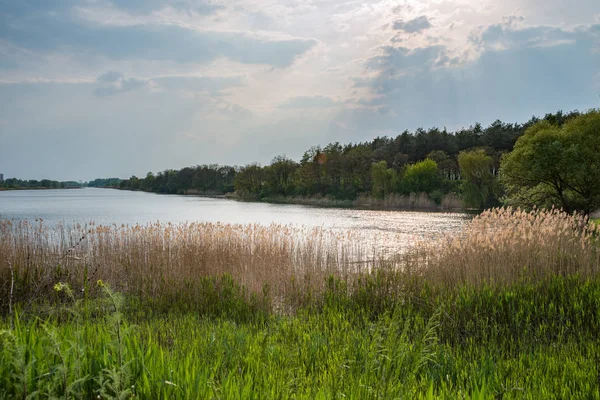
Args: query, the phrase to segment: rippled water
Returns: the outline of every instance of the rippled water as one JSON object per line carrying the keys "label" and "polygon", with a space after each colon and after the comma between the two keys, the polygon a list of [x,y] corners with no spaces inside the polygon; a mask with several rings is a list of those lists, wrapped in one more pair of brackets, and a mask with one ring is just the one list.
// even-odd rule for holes
{"label": "rippled water", "polygon": [[416,238],[447,232],[457,232],[472,215],[461,213],[443,213],[363,210],[312,207],[306,206],[240,202],[232,200],[187,196],[163,195],[107,189],[86,188],[70,190],[0,191],[0,218],[17,220],[42,218],[47,225],[82,223],[93,221],[97,224],[145,224],[151,222],[215,222],[239,224],[257,223],[268,225],[273,223],[312,227],[316,226],[343,232],[348,231],[371,240],[377,237],[378,247],[402,248]]}

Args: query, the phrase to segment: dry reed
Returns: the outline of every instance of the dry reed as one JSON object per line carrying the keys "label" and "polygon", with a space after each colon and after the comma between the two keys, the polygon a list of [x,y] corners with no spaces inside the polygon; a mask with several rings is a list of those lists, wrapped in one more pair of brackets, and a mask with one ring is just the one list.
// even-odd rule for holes
{"label": "dry reed", "polygon": [[414,254],[419,272],[428,282],[452,286],[459,284],[486,284],[497,285],[508,284],[527,279],[539,280],[556,275],[578,275],[583,278],[597,277],[600,266],[600,229],[583,216],[577,215],[570,215],[558,210],[524,212],[517,209],[508,208],[488,210],[474,218],[461,233],[416,243]]}
{"label": "dry reed", "polygon": [[447,194],[442,197],[440,205],[436,204],[426,193],[413,193],[406,195],[395,193],[391,193],[380,199],[367,195],[362,195],[352,202],[352,206],[360,208],[391,209],[402,210],[464,210],[465,206],[459,196],[454,193]]}
{"label": "dry reed", "polygon": [[[325,289],[325,277],[332,276],[347,283],[347,290],[354,290],[359,277],[378,275],[378,283],[386,294],[396,294],[405,289],[406,279],[415,279],[433,285],[451,287],[464,284],[508,284],[525,279],[541,279],[554,275],[578,275],[585,278],[596,277],[600,266],[599,228],[580,216],[571,216],[557,210],[527,212],[510,209],[494,209],[475,217],[460,233],[418,241],[408,253],[397,255],[382,254],[373,243],[353,233],[338,233],[320,228],[304,228],[282,225],[235,225],[212,223],[125,225],[100,226],[92,224],[48,228],[42,221],[0,221],[0,309],[6,313],[14,286],[14,301],[34,300],[48,296],[56,282],[66,282],[76,289],[93,288],[88,283],[103,280],[110,283],[115,289],[144,299],[161,298],[166,294],[181,293],[193,297],[201,278],[229,275],[252,293],[260,293],[267,286],[272,299],[288,299],[296,294],[319,293]],[[379,241],[396,240],[393,236]]]}
{"label": "dry reed", "polygon": [[385,258],[374,250],[365,248],[357,234],[333,232],[320,228],[301,228],[283,225],[236,225],[213,223],[162,224],[97,226],[93,223],[68,227],[62,225],[51,229],[40,220],[32,221],[0,221],[0,277],[2,301],[7,297],[5,292],[11,279],[7,272],[12,265],[20,291],[20,298],[42,296],[60,280],[82,289],[90,282],[100,279],[110,283],[117,290],[147,298],[157,297],[169,292],[191,290],[200,278],[229,275],[251,292],[259,294],[266,286],[276,298],[284,297],[291,291],[320,290],[329,274],[343,279],[382,265]]}
{"label": "dry reed", "polygon": [[363,194],[354,200],[346,200],[336,199],[325,196],[314,196],[310,197],[298,196],[287,196],[267,197],[262,199],[262,201],[281,204],[294,204],[324,207],[334,207],[366,209],[397,210],[429,210],[433,211],[456,210],[464,210],[465,207],[459,195],[452,193],[447,194],[442,197],[439,205],[425,193],[413,193],[406,195],[395,193],[391,193],[382,198],[377,198],[367,194]]}
{"label": "dry reed", "polygon": [[436,210],[438,207],[433,200],[430,199],[428,195],[424,193],[405,195],[395,193],[391,193],[380,199],[367,195],[361,195],[352,203],[356,207],[378,208],[385,209],[392,209],[413,210],[417,209],[424,210]]}

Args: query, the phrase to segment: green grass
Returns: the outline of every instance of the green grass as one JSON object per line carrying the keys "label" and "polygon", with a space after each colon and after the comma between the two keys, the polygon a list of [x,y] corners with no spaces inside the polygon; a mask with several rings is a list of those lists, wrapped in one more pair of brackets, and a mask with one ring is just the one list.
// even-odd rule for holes
{"label": "green grass", "polygon": [[505,287],[463,287],[451,289],[429,289],[424,285],[407,285],[403,295],[389,296],[377,280],[364,282],[361,290],[348,292],[340,281],[327,280],[328,291],[305,300],[295,313],[286,315],[261,308],[258,300],[243,296],[243,289],[228,277],[204,281],[203,300],[188,307],[162,308],[130,298],[125,300],[105,287],[104,299],[86,300],[64,287],[58,294],[64,302],[9,316],[0,321],[0,398],[88,398],[209,399],[315,399],[510,398],[529,399],[600,398],[598,361],[600,356],[600,280],[585,281],[574,277],[556,277],[539,283],[518,283]]}
{"label": "green grass", "polygon": [[[359,399],[468,398],[479,399],[600,398],[600,266],[598,232],[579,218],[556,212],[530,213],[496,210],[478,215],[457,240],[416,244],[414,258],[381,260],[368,268],[353,269],[352,247],[326,246],[328,236],[317,230],[301,241],[291,240],[300,232],[283,227],[221,226],[217,225],[77,228],[76,233],[46,229],[40,224],[0,222],[0,399],[52,398],[233,399]],[[100,278],[119,288],[122,294],[114,293]]]}

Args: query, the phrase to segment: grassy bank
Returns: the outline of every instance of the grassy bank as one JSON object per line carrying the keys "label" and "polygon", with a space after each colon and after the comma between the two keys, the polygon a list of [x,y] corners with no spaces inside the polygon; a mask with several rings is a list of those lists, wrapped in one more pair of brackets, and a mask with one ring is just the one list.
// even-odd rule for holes
{"label": "grassy bank", "polygon": [[0,336],[0,398],[49,397],[98,398],[311,398],[600,398],[597,337],[600,332],[600,258],[598,230],[584,219],[558,212],[526,213],[510,210],[493,210],[476,217],[461,234],[422,241],[406,254],[379,254],[360,245],[360,238],[346,237],[320,229],[308,230],[274,225],[269,227],[208,224],[49,228],[40,223],[0,222],[1,331]]}
{"label": "grassy bank", "polygon": [[150,309],[126,306],[122,313],[116,312],[112,301],[95,301],[88,312],[83,304],[54,310],[40,319],[25,315],[3,320],[0,341],[0,395],[9,398],[21,398],[36,393],[40,397],[69,395],[73,398],[142,398],[155,399],[222,398],[226,399],[333,398],[379,399],[400,398],[599,398],[598,369],[599,346],[597,342],[600,283],[563,278],[557,278],[537,285],[515,285],[508,289],[464,288],[456,292],[416,297],[405,303],[389,303],[382,312],[376,312],[359,297],[345,297],[335,290],[326,293],[309,308],[300,309],[293,316],[269,315],[250,310],[240,321],[233,303],[247,312],[252,306],[235,297],[220,299],[230,303],[228,312],[213,316],[176,312],[146,314]]}
{"label": "grassy bank", "polygon": [[[270,196],[262,197],[258,195],[250,194],[241,195],[236,192],[225,193],[187,189],[173,194],[215,198],[223,198],[246,202],[261,202],[275,204],[289,204],[335,208],[348,208],[374,210],[428,211],[464,211],[469,210],[457,194],[451,193],[441,196],[437,202],[433,200],[425,193],[403,195],[395,193],[389,194],[382,198],[379,198],[364,194],[353,200],[347,199],[338,199],[327,196]],[[119,190],[138,191],[143,191],[142,189],[120,188],[114,188]],[[154,193],[148,189],[147,193]]]}
{"label": "grassy bank", "polygon": [[[600,261],[597,228],[582,217],[565,215],[557,211],[533,213],[505,209],[487,211],[477,216],[458,234],[417,240],[410,251],[399,254],[381,254],[370,239],[355,233],[341,233],[318,228],[301,228],[283,225],[236,225],[213,223],[167,224],[97,226],[92,223],[85,225],[48,227],[41,221],[0,221],[0,310],[8,310],[11,290],[13,302],[27,303],[54,296],[52,288],[58,282],[65,282],[78,291],[85,290],[91,297],[98,291],[89,283],[102,279],[117,291],[153,302],[163,300],[169,308],[175,303],[194,304],[205,279],[227,274],[246,289],[248,297],[268,295],[270,307],[293,310],[296,305],[324,291],[326,278],[332,276],[346,285],[348,292],[358,291],[365,278],[381,278],[391,296],[403,292],[410,281],[433,287],[454,287],[466,284],[499,286],[525,280],[535,282],[551,276],[577,275],[584,279],[596,277]],[[391,234],[375,238],[390,244],[399,239]]]}

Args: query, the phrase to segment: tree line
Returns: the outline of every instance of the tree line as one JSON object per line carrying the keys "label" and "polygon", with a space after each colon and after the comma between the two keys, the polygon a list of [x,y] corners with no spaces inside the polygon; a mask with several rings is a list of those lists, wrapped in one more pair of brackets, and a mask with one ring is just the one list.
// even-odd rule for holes
{"label": "tree line", "polygon": [[0,182],[0,188],[7,189],[50,189],[73,188],[88,187],[111,188],[118,188],[120,183],[123,181],[119,178],[99,178],[88,182],[66,181],[59,181],[46,179],[38,180],[24,180],[16,178],[10,178]]}
{"label": "tree line", "polygon": [[135,190],[141,190],[151,192],[169,194],[208,194],[215,195],[229,193],[235,191],[234,182],[236,176],[241,169],[239,167],[225,166],[213,164],[211,165],[203,165],[183,168],[179,170],[170,169],[156,173],[149,172],[145,178],[139,178],[135,176],[121,182],[118,186],[122,189]]}
{"label": "tree line", "polygon": [[90,187],[105,188],[118,188],[122,180],[123,179],[117,178],[98,178],[84,184],[84,186]]}
{"label": "tree line", "polygon": [[77,188],[82,186],[82,184],[78,182],[74,181],[59,181],[46,179],[38,180],[23,180],[16,178],[10,178],[0,182],[0,188],[5,189],[50,189],[73,188]]}
{"label": "tree line", "polygon": [[[214,165],[204,165],[147,174],[145,178],[132,177],[119,183],[120,189],[141,190],[160,193],[222,194],[235,191],[240,197],[259,200],[296,196],[309,197],[323,197],[339,200],[353,200],[365,194],[380,199],[393,194],[426,193],[429,198],[439,204],[446,194],[459,194],[466,207],[481,209],[505,203],[530,207],[543,200],[544,206],[553,205],[589,212],[595,205],[592,177],[596,177],[592,170],[599,167],[594,158],[594,147],[587,148],[585,142],[600,137],[600,125],[594,125],[598,115],[597,110],[586,113],[559,111],[541,118],[533,117],[525,123],[506,123],[498,120],[486,127],[478,124],[452,132],[437,128],[404,131],[395,137],[378,137],[368,142],[341,144],[337,142],[309,148],[298,162],[282,155],[276,156],[266,167],[256,163],[242,167]],[[551,178],[530,175],[541,169],[523,161],[532,149],[554,174]],[[592,161],[585,173],[576,174],[573,170],[584,161],[588,163],[590,156]],[[574,140],[573,131],[578,131],[585,127],[590,131]],[[577,180],[576,184],[566,185],[565,181]],[[555,147],[551,144],[569,137]],[[548,159],[546,151],[554,151]],[[539,136],[545,139],[531,139]],[[512,151],[520,144],[518,151]]]}

